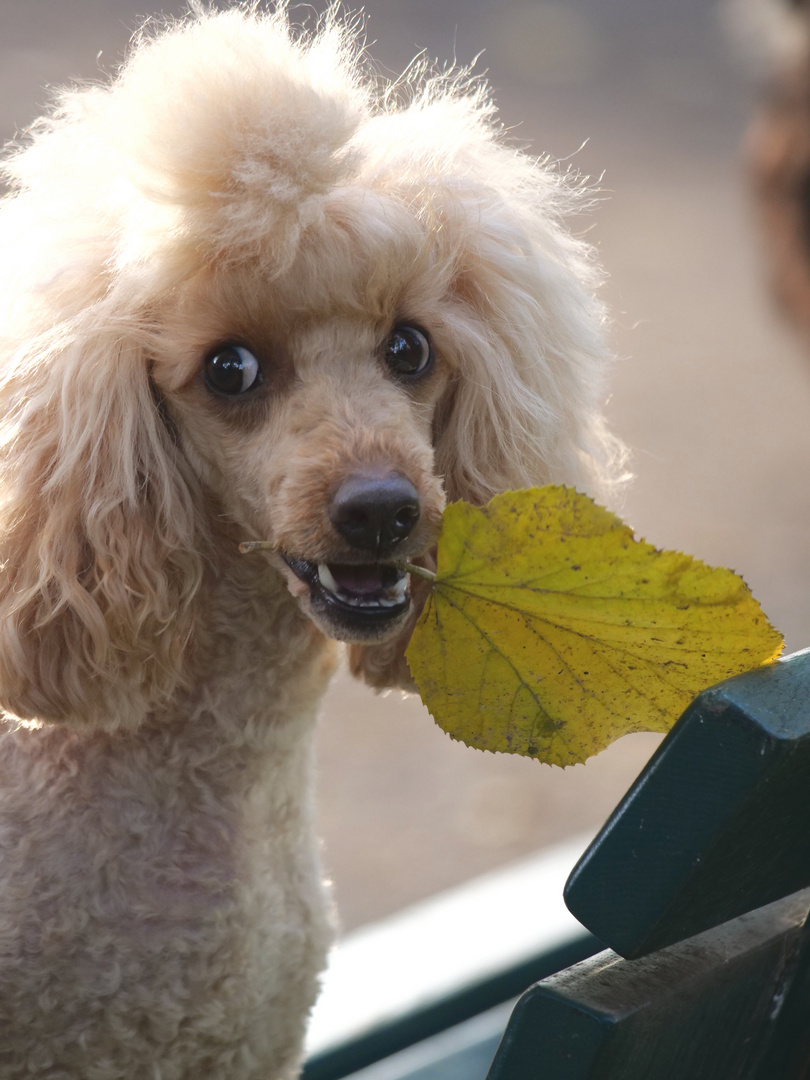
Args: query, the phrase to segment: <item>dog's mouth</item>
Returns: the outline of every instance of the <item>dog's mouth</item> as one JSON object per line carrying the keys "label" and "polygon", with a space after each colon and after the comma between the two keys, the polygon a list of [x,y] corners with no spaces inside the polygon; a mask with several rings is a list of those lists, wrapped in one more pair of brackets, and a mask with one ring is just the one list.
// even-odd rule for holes
{"label": "dog's mouth", "polygon": [[374,635],[391,624],[400,620],[410,609],[410,579],[406,571],[385,563],[316,563],[282,553],[284,561],[297,578],[308,586],[313,613],[325,617],[333,629],[363,636]]}

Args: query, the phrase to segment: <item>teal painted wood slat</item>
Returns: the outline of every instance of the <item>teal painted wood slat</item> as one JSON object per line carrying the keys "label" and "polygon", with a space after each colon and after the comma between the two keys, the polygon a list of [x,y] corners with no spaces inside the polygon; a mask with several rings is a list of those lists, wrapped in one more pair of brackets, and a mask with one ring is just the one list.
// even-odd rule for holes
{"label": "teal painted wood slat", "polygon": [[761,1063],[779,1019],[785,981],[793,976],[804,938],[803,924],[810,901],[810,891],[788,898],[647,957],[629,962],[608,950],[528,989],[515,1008],[487,1080],[750,1080],[797,1080],[804,1073],[761,1071]]}
{"label": "teal painted wood slat", "polygon": [[627,959],[643,956],[810,885],[810,675],[809,650],[725,682],[701,694],[686,711],[570,875],[564,897],[571,912],[601,940]]}

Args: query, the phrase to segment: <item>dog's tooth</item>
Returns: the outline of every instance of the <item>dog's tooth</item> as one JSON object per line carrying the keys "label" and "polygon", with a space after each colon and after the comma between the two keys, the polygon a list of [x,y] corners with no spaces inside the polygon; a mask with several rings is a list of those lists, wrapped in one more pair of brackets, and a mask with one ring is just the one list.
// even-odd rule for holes
{"label": "dog's tooth", "polygon": [[409,575],[405,575],[398,580],[393,590],[395,594],[400,602],[404,601],[407,595],[409,583]]}
{"label": "dog's tooth", "polygon": [[317,564],[318,578],[322,586],[332,593],[336,594],[340,591],[338,585],[326,564]]}
{"label": "dog's tooth", "polygon": [[327,564],[317,564],[318,581],[324,589],[340,599],[345,604],[360,609],[390,608],[400,605],[406,601],[408,592],[409,576],[404,574],[400,577],[382,593],[371,595],[353,594],[345,591],[336,581]]}
{"label": "dog's tooth", "polygon": [[406,600],[407,596],[409,581],[409,575],[404,575],[388,588],[384,594],[385,600],[384,599],[385,606],[391,606],[402,603]]}
{"label": "dog's tooth", "polygon": [[344,603],[357,608],[364,608],[377,606],[376,600],[370,600],[370,599],[348,593],[340,592],[339,597]]}

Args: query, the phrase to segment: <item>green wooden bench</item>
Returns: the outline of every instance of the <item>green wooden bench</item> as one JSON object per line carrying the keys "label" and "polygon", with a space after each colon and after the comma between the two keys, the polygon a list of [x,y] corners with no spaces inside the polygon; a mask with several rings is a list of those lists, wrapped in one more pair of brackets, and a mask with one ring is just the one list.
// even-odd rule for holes
{"label": "green wooden bench", "polygon": [[611,949],[536,984],[518,1002],[489,1073],[489,1080],[684,1080],[796,1080],[810,1075],[810,816],[810,651],[730,680],[701,694],[683,715],[571,874],[564,893],[570,910]]}
{"label": "green wooden bench", "polygon": [[[427,1010],[413,1048],[401,1052],[402,1038],[385,1042],[397,1022],[376,1031],[377,1050],[351,1064],[352,1041],[343,1047],[343,1065],[322,1057],[317,1080],[349,1076],[360,1080],[631,1080],[799,1080],[810,1073],[810,650],[730,680],[701,694],[678,722],[569,876],[564,899],[576,918],[595,936],[567,942],[584,956],[600,941],[610,947],[551,975],[554,949],[530,957],[538,981],[519,998],[499,1040],[508,1007],[483,995],[478,1013],[452,1008],[442,1020],[440,1004]],[[499,977],[501,990],[515,992],[515,979],[528,974],[527,964],[513,963]],[[447,1019],[465,1022],[437,1035]],[[488,1072],[484,1063],[500,1041]]]}

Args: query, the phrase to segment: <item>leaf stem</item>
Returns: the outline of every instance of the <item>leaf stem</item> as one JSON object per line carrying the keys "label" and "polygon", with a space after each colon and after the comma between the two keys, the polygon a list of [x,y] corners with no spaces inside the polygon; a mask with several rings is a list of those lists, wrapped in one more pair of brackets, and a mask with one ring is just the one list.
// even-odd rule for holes
{"label": "leaf stem", "polygon": [[[393,561],[391,565],[431,583],[435,582],[437,575],[428,569],[406,561]],[[243,541],[238,546],[239,553],[246,554],[261,550],[277,550],[276,544],[269,541]]]}
{"label": "leaf stem", "polygon": [[239,544],[238,549],[240,553],[245,554],[258,550],[276,550],[276,546],[273,542],[267,541],[246,541]]}
{"label": "leaf stem", "polygon": [[431,583],[435,582],[437,578],[436,573],[412,563],[404,561],[399,561],[392,563],[396,568],[405,570],[405,571]]}

